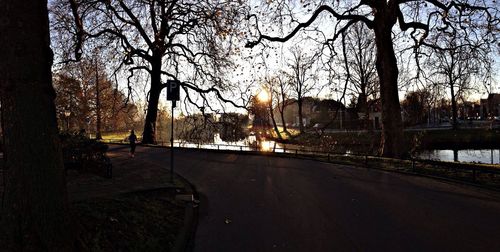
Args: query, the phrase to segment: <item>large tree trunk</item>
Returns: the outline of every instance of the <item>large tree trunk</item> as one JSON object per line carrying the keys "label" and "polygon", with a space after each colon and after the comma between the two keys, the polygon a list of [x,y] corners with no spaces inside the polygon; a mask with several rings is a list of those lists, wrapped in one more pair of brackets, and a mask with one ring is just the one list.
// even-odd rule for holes
{"label": "large tree trunk", "polygon": [[458,128],[458,119],[457,121],[458,115],[457,104],[454,90],[454,86],[451,82],[450,85],[451,94],[452,112],[452,129],[455,130]]}
{"label": "large tree trunk", "polygon": [[273,103],[269,102],[269,106],[268,107],[270,112],[270,116],[273,124],[273,127],[278,137],[278,139],[282,140],[283,139],[280,132],[279,131],[278,127],[277,126],[276,121],[274,117],[274,113],[273,109],[272,104]]}
{"label": "large tree trunk", "polygon": [[279,111],[283,127],[283,130],[288,137],[291,137],[291,135],[287,128],[287,127],[284,114],[285,107],[284,105],[284,101],[281,106],[282,106],[280,110],[279,108]]}
{"label": "large tree trunk", "polygon": [[298,97],[297,102],[298,107],[299,121],[299,129],[301,135],[304,131],[303,116],[303,114],[302,108],[303,102],[302,97]]}
{"label": "large tree trunk", "polygon": [[381,155],[387,157],[400,157],[403,153],[403,127],[398,92],[398,68],[391,35],[391,27],[394,25],[395,19],[388,16],[381,11],[376,14],[376,24],[374,28],[376,41],[377,54],[376,65],[380,83],[380,88],[382,111],[382,139],[380,149]]}
{"label": "large tree trunk", "polygon": [[282,81],[283,80],[279,79],[280,84],[280,88],[281,100],[282,100],[281,104],[278,104],[278,108],[280,115],[283,127],[283,131],[287,134],[288,137],[291,137],[291,135],[288,130],[287,127],[284,114],[287,103],[286,102],[286,97]]}
{"label": "large tree trunk", "polygon": [[97,58],[95,61],[95,78],[96,84],[95,82],[96,90],[96,139],[102,139],[101,132],[101,120],[102,122],[101,114],[101,110],[100,93],[99,78],[98,69]]}
{"label": "large tree trunk", "polygon": [[366,129],[368,129],[370,125],[369,122],[370,122],[369,117],[369,112],[368,99],[365,91],[364,88],[362,88],[357,100],[357,112],[360,113],[364,114],[364,117],[362,123],[361,128]]}
{"label": "large tree trunk", "polygon": [[0,93],[1,97],[4,135],[4,158],[6,182],[5,187],[5,196],[2,208],[0,228],[0,246],[2,250],[11,251],[39,250],[44,251],[72,251],[75,239],[69,216],[64,170],[57,128],[54,102],[55,92],[52,86],[51,74],[52,54],[50,47],[47,1],[0,0],[0,11],[2,18],[0,25],[0,54],[3,58],[0,62]]}
{"label": "large tree trunk", "polygon": [[151,76],[151,86],[149,94],[148,106],[145,120],[144,127],[142,143],[145,144],[152,144],[156,143],[156,124],[158,109],[158,104],[161,91],[161,57],[155,56],[151,65],[152,69]]}

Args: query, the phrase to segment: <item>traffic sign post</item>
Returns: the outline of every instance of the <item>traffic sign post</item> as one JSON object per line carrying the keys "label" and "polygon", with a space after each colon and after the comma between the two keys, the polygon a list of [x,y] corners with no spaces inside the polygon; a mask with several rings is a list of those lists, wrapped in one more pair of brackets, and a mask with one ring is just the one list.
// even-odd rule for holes
{"label": "traffic sign post", "polygon": [[180,82],[176,80],[168,80],[167,83],[167,100],[170,100],[175,106],[175,102],[180,100]]}
{"label": "traffic sign post", "polygon": [[180,82],[177,80],[168,80],[167,83],[167,100],[168,100],[172,101],[171,120],[171,136],[170,140],[171,148],[170,169],[170,180],[173,185],[173,180],[174,158],[174,109],[176,106],[176,101],[180,100]]}

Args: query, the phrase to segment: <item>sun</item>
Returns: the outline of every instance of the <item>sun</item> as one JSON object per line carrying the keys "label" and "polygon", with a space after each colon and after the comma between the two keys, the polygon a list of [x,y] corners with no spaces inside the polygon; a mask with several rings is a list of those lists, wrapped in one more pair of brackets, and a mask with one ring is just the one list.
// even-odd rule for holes
{"label": "sun", "polygon": [[258,93],[257,98],[259,101],[264,103],[269,101],[270,97],[270,96],[267,90],[263,89]]}

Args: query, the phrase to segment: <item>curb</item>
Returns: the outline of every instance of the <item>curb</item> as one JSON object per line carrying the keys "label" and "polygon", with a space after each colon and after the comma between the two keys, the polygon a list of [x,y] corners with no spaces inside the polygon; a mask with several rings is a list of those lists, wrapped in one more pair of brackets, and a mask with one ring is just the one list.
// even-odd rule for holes
{"label": "curb", "polygon": [[404,175],[422,177],[442,181],[440,182],[452,183],[457,185],[468,186],[473,187],[477,189],[487,190],[491,191],[500,192],[500,188],[474,183],[469,182],[467,181],[450,178],[443,177],[432,175],[418,173],[405,171],[395,170],[387,170],[375,167],[367,167],[368,169],[372,169],[380,171],[384,171],[401,174]]}
{"label": "curb", "polygon": [[186,179],[179,174],[175,173],[176,177],[184,184],[186,189],[188,193],[192,193],[194,199],[192,202],[186,203],[185,209],[184,224],[176,238],[172,251],[178,252],[185,251],[194,251],[194,240],[196,232],[198,221],[198,211],[199,207],[197,203],[195,203],[199,198],[198,194],[194,186]]}
{"label": "curb", "polygon": [[[396,170],[382,169],[377,167],[369,166],[364,166],[360,164],[339,161],[339,160],[332,159],[329,161],[318,159],[315,155],[311,156],[302,154],[284,153],[269,152],[251,151],[225,150],[209,149],[193,148],[179,147],[175,147],[176,149],[181,150],[202,151],[219,153],[247,155],[262,156],[268,156],[282,158],[294,158],[298,159],[315,161],[324,163],[357,166],[361,168],[373,169],[376,170],[390,172],[412,176],[424,177],[450,183],[452,183],[474,187],[480,189],[500,192],[500,188],[493,187],[476,183],[450,178],[440,176],[430,175],[412,172]],[[141,145],[144,147],[158,148],[162,148],[169,149],[169,146],[151,145]]]}
{"label": "curb", "polygon": [[375,166],[358,164],[354,163],[344,162],[337,160],[333,159],[329,161],[320,160],[312,158],[303,158],[304,159],[314,160],[325,163],[330,164],[335,164],[351,166],[355,166],[361,168],[377,170],[377,171],[393,173],[409,176],[413,176],[420,177],[437,180],[443,182],[456,184],[457,185],[475,187],[473,188],[479,189],[500,192],[500,188],[477,183],[468,182],[468,181],[451,178],[415,172],[401,170],[391,169],[385,169]]}
{"label": "curb", "polygon": [[[197,226],[198,222],[198,213],[199,203],[194,203],[199,201],[199,197],[197,192],[195,186],[188,181],[188,180],[177,173],[175,173],[175,177],[181,181],[185,188],[187,193],[191,193],[194,199],[192,202],[186,203],[185,207],[184,216],[184,222],[182,227],[177,235],[173,246],[171,250],[176,252],[187,251],[194,251],[194,240]],[[128,148],[128,144],[120,143],[108,143],[106,144],[119,145],[116,149],[123,149]],[[140,146],[149,147],[165,147],[161,146],[143,145]]]}

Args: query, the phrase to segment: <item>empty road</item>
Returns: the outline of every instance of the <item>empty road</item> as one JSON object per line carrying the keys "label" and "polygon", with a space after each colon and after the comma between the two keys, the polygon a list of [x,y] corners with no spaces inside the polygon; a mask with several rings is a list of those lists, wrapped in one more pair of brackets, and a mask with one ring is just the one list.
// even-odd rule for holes
{"label": "empty road", "polygon": [[[310,160],[290,159],[260,155],[243,155],[194,150],[176,150],[174,170],[195,185],[201,199],[199,220],[195,241],[195,251],[410,251],[500,251],[500,193],[431,179],[350,166],[325,163]],[[168,167],[170,154],[169,149],[138,147],[137,156],[129,162],[150,162]],[[126,151],[125,148],[110,151]]]}

